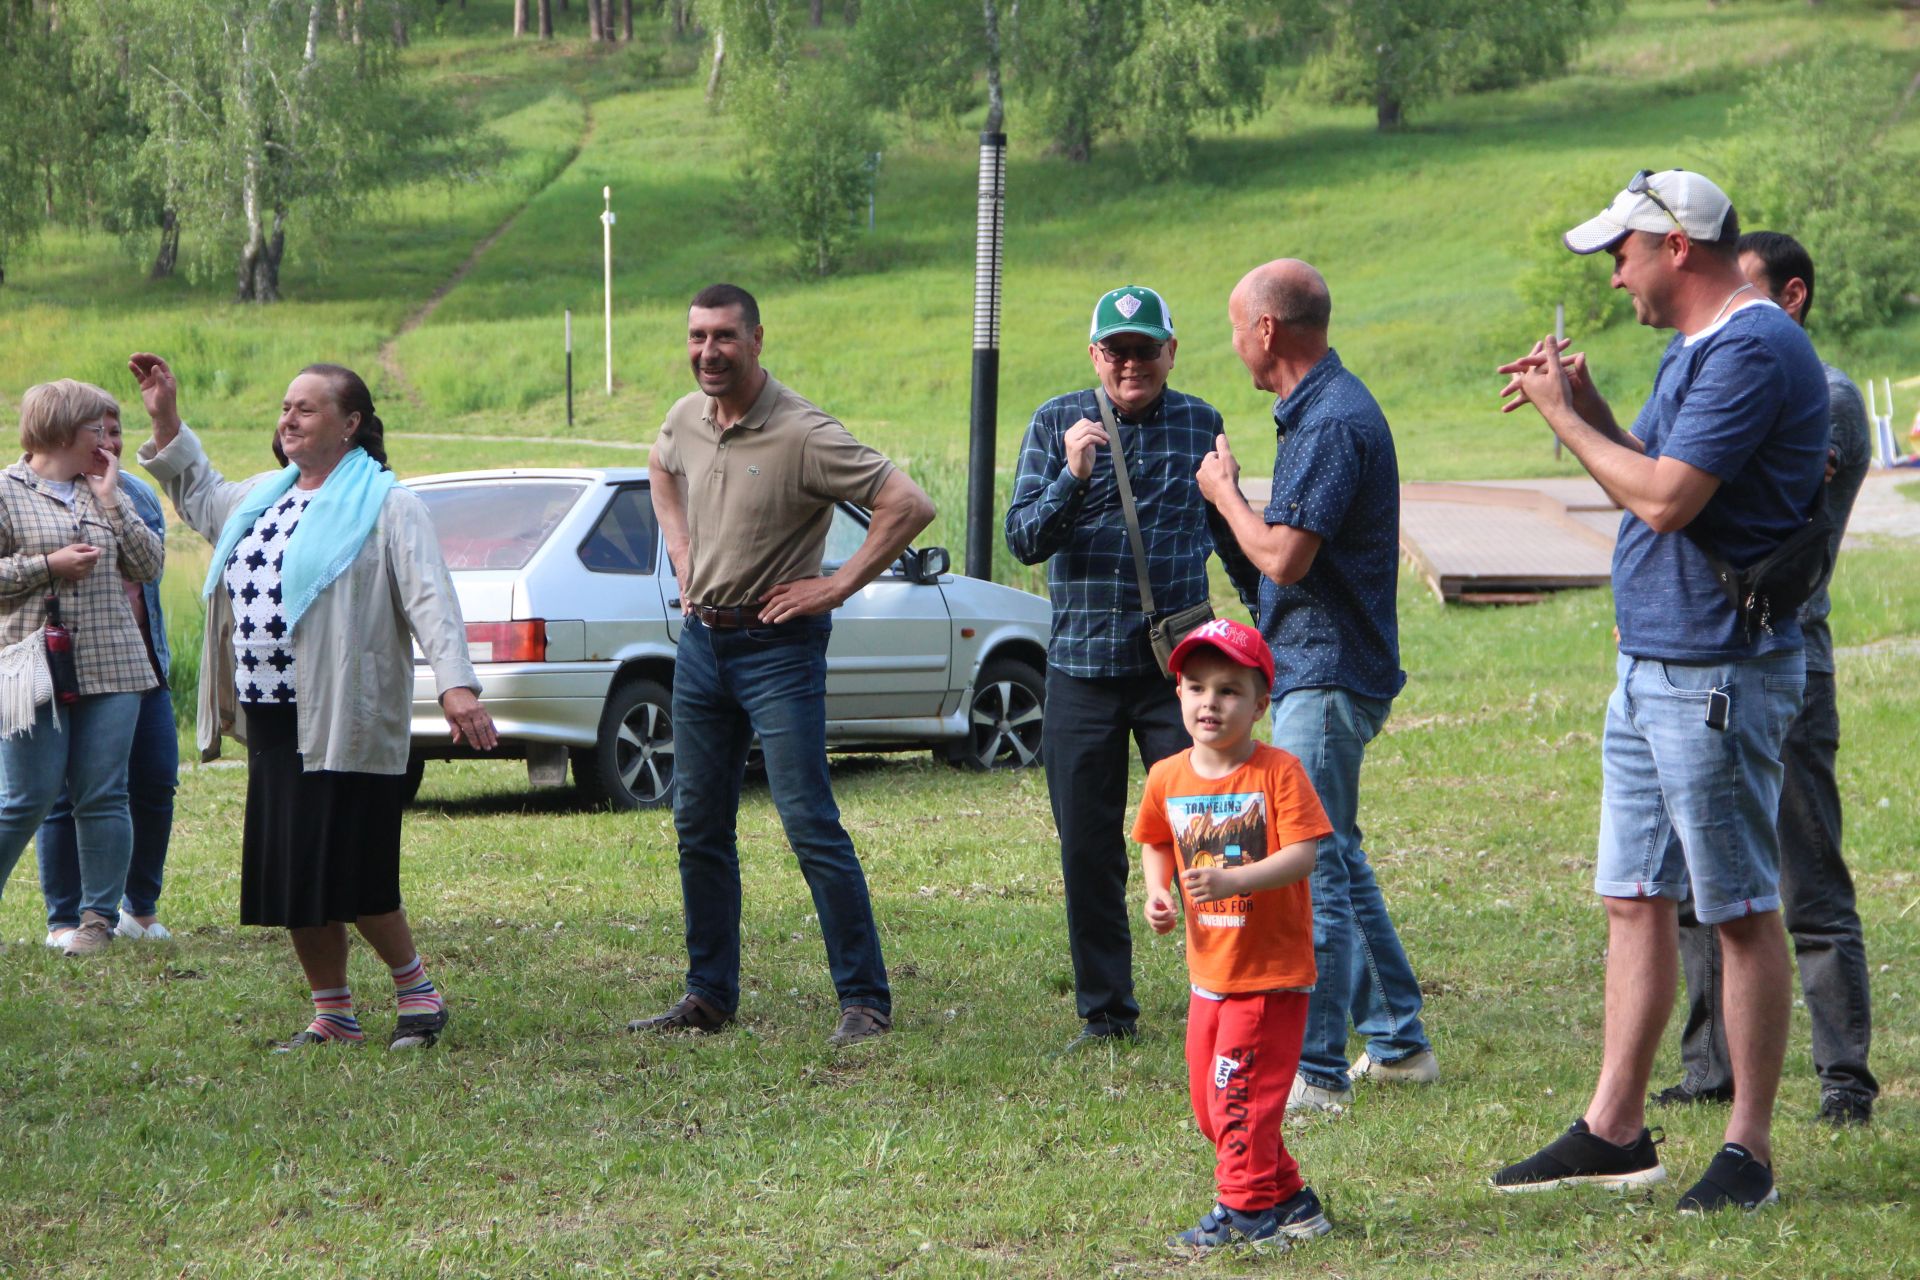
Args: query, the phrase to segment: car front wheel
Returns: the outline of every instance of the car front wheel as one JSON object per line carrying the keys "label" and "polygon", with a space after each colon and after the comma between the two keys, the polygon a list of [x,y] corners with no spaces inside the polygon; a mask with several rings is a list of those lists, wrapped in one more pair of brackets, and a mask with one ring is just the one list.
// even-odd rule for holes
{"label": "car front wheel", "polygon": [[994,658],[984,663],[974,684],[968,712],[968,736],[948,746],[943,755],[950,764],[978,771],[1031,767],[1041,763],[1042,721],[1045,688],[1043,676],[1026,663],[1010,658]]}
{"label": "car front wheel", "polygon": [[574,782],[588,798],[623,809],[659,807],[671,801],[674,778],[674,745],[670,691],[651,679],[631,679],[618,684],[608,698],[595,747],[572,752]]}

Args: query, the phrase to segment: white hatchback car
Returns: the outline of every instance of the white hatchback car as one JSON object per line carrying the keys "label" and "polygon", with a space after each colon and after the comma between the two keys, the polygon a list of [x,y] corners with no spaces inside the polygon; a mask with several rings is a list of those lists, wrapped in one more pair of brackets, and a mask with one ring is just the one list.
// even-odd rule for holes
{"label": "white hatchback car", "polygon": [[[575,785],[596,800],[627,808],[667,804],[675,781],[671,693],[675,649],[682,623],[678,589],[660,537],[644,468],[491,470],[424,476],[406,482],[427,504],[459,597],[473,659],[502,742],[492,757],[525,758],[533,786],[561,786],[571,763]],[[1050,604],[1032,593],[950,574],[947,550],[910,548],[893,567],[835,611],[827,678],[827,737],[834,750],[893,751],[929,747],[950,763],[976,769],[1031,766],[1039,761]],[[451,746],[429,674],[416,651],[410,779],[416,789],[428,760],[472,757],[473,752]],[[845,504],[835,511],[822,569],[832,571],[865,538],[868,512]]]}

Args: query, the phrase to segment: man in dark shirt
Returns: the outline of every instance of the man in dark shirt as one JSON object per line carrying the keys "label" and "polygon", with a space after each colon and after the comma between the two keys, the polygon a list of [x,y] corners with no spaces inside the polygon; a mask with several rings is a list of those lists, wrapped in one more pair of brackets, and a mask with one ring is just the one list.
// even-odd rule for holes
{"label": "man in dark shirt", "polygon": [[[1223,435],[1198,472],[1202,493],[1217,506],[1257,573],[1257,617],[1274,656],[1273,743],[1301,758],[1335,831],[1321,841],[1312,881],[1317,972],[1298,1071],[1287,1109],[1337,1111],[1352,1100],[1350,1081],[1364,1077],[1392,1083],[1431,1083],[1439,1069],[1421,1019],[1422,995],[1364,851],[1357,821],[1359,780],[1366,744],[1377,734],[1406,678],[1398,663],[1397,606],[1399,484],[1393,438],[1378,404],[1327,343],[1331,298],[1321,274],[1304,262],[1280,259],[1246,274],[1228,302],[1234,347],[1259,389],[1275,393],[1276,458],[1267,509],[1256,514],[1238,490],[1238,465]],[[1349,1018],[1368,1046],[1350,1068],[1346,1054]]]}
{"label": "man in dark shirt", "polygon": [[[1161,672],[1150,646],[1108,438],[1092,388],[1055,397],[1038,408],[1026,435],[1005,528],[1009,549],[1024,564],[1047,562],[1053,617],[1046,678],[1043,757],[1060,843],[1080,1031],[1068,1049],[1134,1035],[1137,1018],[1125,889],[1131,859],[1125,837],[1129,735],[1146,766],[1189,746],[1172,682]],[[1156,291],[1129,285],[1103,295],[1094,309],[1088,353],[1112,405],[1139,518],[1156,611],[1171,614],[1209,599],[1206,556],[1216,550],[1243,577],[1248,571],[1199,495],[1193,473],[1220,430],[1221,416],[1208,403],[1166,387],[1178,347],[1168,306]]]}
{"label": "man in dark shirt", "polygon": [[1805,666],[1799,620],[1736,609],[1713,563],[1750,568],[1806,524],[1815,510],[1828,448],[1826,381],[1805,333],[1739,271],[1737,218],[1724,192],[1698,173],[1642,170],[1601,214],[1565,235],[1570,250],[1614,256],[1613,285],[1626,290],[1643,325],[1678,330],[1662,356],[1651,395],[1629,432],[1621,431],[1579,356],[1565,358],[1551,334],[1506,367],[1508,410],[1529,402],[1623,510],[1612,570],[1619,641],[1618,680],[1608,707],[1602,754],[1604,784],[1595,885],[1609,918],[1604,1045],[1599,1079],[1585,1114],[1543,1151],[1498,1171],[1492,1184],[1501,1191],[1534,1191],[1571,1185],[1646,1186],[1666,1174],[1644,1120],[1647,1081],[1677,987],[1676,904],[1691,898],[1697,919],[1716,928],[1724,957],[1727,1037],[1736,1090],[1723,1148],[1678,1203],[1682,1213],[1757,1207],[1777,1200],[1769,1132],[1788,1028],[1790,976],[1778,887],[1782,739],[1802,704]]}
{"label": "man in dark shirt", "polygon": [[[1792,937],[1812,1032],[1814,1066],[1821,1089],[1820,1118],[1835,1125],[1869,1122],[1879,1086],[1867,1064],[1871,1035],[1869,976],[1853,883],[1841,853],[1842,817],[1835,768],[1839,731],[1827,584],[1823,582],[1799,613],[1808,667],[1804,708],[1787,732],[1783,748],[1784,775],[1778,823],[1784,923]],[[1682,903],[1680,945],[1689,1003],[1682,1036],[1683,1081],[1654,1096],[1661,1105],[1732,1099],[1733,1077],[1718,994],[1723,979],[1716,933]],[[1873,446],[1866,405],[1858,388],[1839,369],[1824,365],[1829,395],[1831,473],[1825,498],[1833,522],[1832,551],[1836,559],[1850,513],[1870,464]],[[1788,235],[1764,231],[1742,234],[1738,246],[1741,273],[1802,326],[1813,301],[1814,268],[1806,249]]]}

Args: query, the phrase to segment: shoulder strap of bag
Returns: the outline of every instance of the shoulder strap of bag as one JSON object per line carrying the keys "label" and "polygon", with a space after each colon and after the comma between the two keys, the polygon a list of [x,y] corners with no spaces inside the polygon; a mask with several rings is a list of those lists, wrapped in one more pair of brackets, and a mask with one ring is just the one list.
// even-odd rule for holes
{"label": "shoulder strap of bag", "polygon": [[1155,605],[1147,569],[1147,558],[1118,425],[1104,387],[1096,387],[1095,391],[1102,421],[1109,438],[1123,514],[1133,558],[1143,610],[1149,617],[1155,613]]}

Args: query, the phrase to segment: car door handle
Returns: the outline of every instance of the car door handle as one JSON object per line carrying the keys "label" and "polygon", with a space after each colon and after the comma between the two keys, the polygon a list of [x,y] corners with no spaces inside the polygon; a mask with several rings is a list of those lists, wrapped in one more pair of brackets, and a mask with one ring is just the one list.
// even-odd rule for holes
{"label": "car door handle", "polygon": [[667,600],[668,607],[676,609],[682,607],[682,600],[679,596]]}

